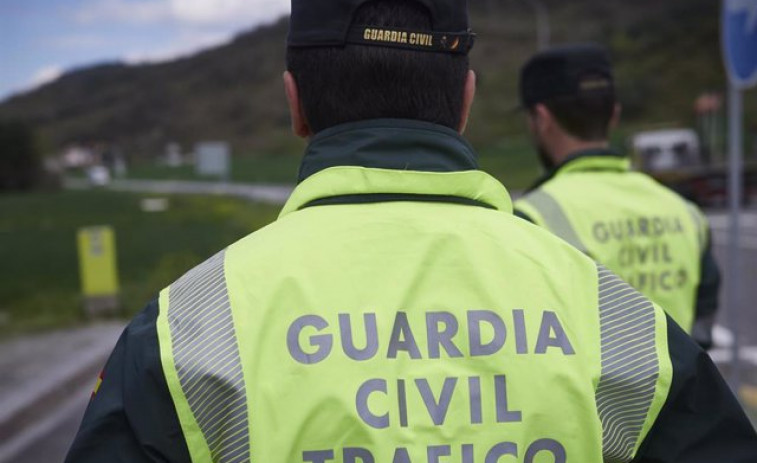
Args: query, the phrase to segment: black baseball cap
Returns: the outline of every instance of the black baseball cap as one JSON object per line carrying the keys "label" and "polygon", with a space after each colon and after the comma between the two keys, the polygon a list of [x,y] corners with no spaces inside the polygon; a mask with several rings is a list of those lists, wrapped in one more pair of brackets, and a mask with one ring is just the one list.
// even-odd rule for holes
{"label": "black baseball cap", "polygon": [[467,4],[467,0],[405,0],[416,2],[426,7],[432,16],[432,31],[417,31],[385,27],[380,25],[362,24],[352,24],[355,11],[369,0],[292,0],[289,36],[287,42],[288,47],[296,48],[317,47],[339,47],[352,44],[401,48],[422,51],[467,54],[474,44],[475,35],[470,30]]}
{"label": "black baseball cap", "polygon": [[553,101],[561,98],[600,95],[615,95],[614,77],[609,54],[604,47],[594,44],[582,44],[551,48],[532,57],[522,69],[520,83],[520,97],[522,108],[529,108],[539,103]]}

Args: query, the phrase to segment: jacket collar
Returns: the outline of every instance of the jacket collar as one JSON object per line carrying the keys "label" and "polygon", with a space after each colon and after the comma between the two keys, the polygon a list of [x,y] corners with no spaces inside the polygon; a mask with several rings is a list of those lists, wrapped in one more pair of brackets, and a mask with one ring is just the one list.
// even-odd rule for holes
{"label": "jacket collar", "polygon": [[345,124],[327,129],[314,136],[306,150],[301,166],[298,178],[299,183],[321,171],[332,167],[346,166],[430,172],[448,172],[478,169],[476,154],[470,144],[456,132],[446,127],[421,121],[392,119],[379,119]]}
{"label": "jacket collar", "polygon": [[570,155],[560,164],[550,170],[533,184],[527,191],[532,191],[537,189],[550,180],[564,174],[576,172],[626,172],[630,170],[631,166],[630,160],[623,154],[610,148],[606,149],[597,149],[583,150]]}
{"label": "jacket collar", "polygon": [[323,131],[313,138],[306,152],[300,172],[300,182],[279,216],[299,210],[315,201],[335,197],[397,194],[409,197],[448,197],[474,201],[502,211],[512,212],[512,202],[508,193],[498,180],[477,169],[476,155],[468,143],[454,131],[437,125],[423,122],[402,120],[376,120],[342,125]]}

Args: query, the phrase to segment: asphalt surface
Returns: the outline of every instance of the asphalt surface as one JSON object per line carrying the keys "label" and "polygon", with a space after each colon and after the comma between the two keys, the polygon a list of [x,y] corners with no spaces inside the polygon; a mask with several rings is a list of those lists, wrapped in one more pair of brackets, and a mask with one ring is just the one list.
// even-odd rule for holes
{"label": "asphalt surface", "polygon": [[[757,235],[757,211],[747,211],[741,218],[741,228],[742,234],[740,260],[740,271],[735,273],[726,267],[728,218],[725,212],[716,212],[709,214],[713,231],[715,252],[727,279],[739,274],[741,280],[742,296],[739,301],[738,325],[741,345],[748,349],[754,348],[755,354],[753,363],[749,358],[742,358],[744,369],[757,369],[757,311],[754,306],[757,300]],[[29,446],[12,460],[15,463],[61,463],[74,436],[86,407],[88,391],[83,391],[83,396],[74,399],[41,427],[42,431],[38,431],[39,435]],[[719,324],[727,329],[730,325],[730,315],[733,308],[723,290],[722,297],[723,302],[719,318]]]}
{"label": "asphalt surface", "polygon": [[69,448],[76,434],[90,396],[89,392],[87,392],[64,406],[64,410],[56,416],[50,418],[48,422],[43,424],[44,429],[33,443],[23,451],[12,459],[12,463],[62,463]]}
{"label": "asphalt surface", "polygon": [[19,462],[53,463],[61,461],[77,429],[97,377],[123,329],[123,322],[99,322],[80,327],[7,339],[0,343],[0,427],[0,463]]}
{"label": "asphalt surface", "polygon": [[[757,300],[757,210],[750,210],[742,214],[740,219],[741,225],[740,229],[741,233],[738,272],[726,265],[728,257],[728,230],[729,218],[725,212],[714,213],[709,215],[713,236],[714,250],[724,276],[721,292],[721,308],[718,319],[719,324],[734,332],[733,325],[738,326],[739,343],[745,347],[757,346]],[[739,278],[741,297],[737,299],[736,304],[729,300],[727,283],[728,278]],[[753,364],[757,365],[757,355]]]}
{"label": "asphalt surface", "polygon": [[[264,184],[253,184],[222,182],[180,181],[123,179],[117,179],[102,187],[114,191],[162,194],[203,194],[229,196],[234,196],[259,202],[278,205],[284,204],[294,189],[294,185]],[[69,178],[64,180],[64,188],[78,190],[85,190],[95,188],[90,182],[84,179]]]}

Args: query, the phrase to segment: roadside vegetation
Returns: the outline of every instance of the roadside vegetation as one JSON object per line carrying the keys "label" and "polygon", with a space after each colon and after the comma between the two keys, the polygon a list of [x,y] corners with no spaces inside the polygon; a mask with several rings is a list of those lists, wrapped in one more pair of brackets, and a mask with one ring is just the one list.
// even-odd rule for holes
{"label": "roadside vegetation", "polygon": [[[480,167],[503,182],[510,189],[520,190],[529,185],[540,173],[539,167],[535,152],[525,136],[504,140],[478,153]],[[247,155],[232,156],[230,182],[251,183],[296,184],[301,154],[297,154],[257,156]],[[197,175],[193,165],[188,164],[177,167],[171,167],[161,163],[148,160],[137,160],[134,164],[130,165],[125,178],[151,180],[173,180],[219,182],[219,177]],[[85,176],[85,171],[71,171],[66,175],[80,178]]]}
{"label": "roadside vegetation", "polygon": [[143,199],[152,196],[99,191],[11,194],[0,196],[0,320],[0,337],[26,332],[69,326],[84,322],[81,297],[75,232],[82,227],[108,224],[115,229],[117,245],[123,316],[129,317],[138,311],[164,287],[188,270],[224,247],[274,220],[279,208],[224,197],[168,196],[169,206],[166,212],[148,213],[142,211],[140,205]]}

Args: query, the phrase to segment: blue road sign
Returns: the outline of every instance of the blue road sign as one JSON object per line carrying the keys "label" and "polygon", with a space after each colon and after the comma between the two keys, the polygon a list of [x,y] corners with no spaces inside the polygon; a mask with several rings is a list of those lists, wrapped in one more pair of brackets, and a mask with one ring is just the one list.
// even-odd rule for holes
{"label": "blue road sign", "polygon": [[757,0],[724,0],[723,21],[723,43],[726,66],[732,83],[739,88],[744,89],[757,84]]}

